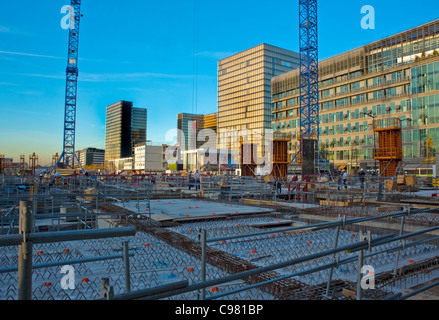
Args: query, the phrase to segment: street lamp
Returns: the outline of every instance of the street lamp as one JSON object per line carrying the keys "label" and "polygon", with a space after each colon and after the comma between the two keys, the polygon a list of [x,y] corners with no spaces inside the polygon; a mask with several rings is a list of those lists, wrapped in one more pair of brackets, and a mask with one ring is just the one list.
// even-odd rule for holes
{"label": "street lamp", "polygon": [[[374,132],[373,131],[374,143],[374,149],[373,153],[374,163],[374,172],[376,169],[376,160],[374,154],[374,153],[376,149],[376,137]],[[374,119],[377,117],[371,114],[364,112],[360,113],[367,116],[368,116]],[[372,131],[373,129],[373,124],[372,126]]]}

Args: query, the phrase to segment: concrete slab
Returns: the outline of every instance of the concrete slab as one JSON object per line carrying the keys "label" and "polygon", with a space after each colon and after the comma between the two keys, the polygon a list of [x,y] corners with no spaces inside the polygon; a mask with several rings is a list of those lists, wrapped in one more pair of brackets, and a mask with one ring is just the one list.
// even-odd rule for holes
{"label": "concrete slab", "polygon": [[287,202],[277,201],[279,202],[262,200],[263,201],[252,199],[245,199],[244,202],[247,203],[252,204],[256,204],[271,205],[288,207],[299,208],[314,208],[323,207],[317,204],[301,203],[300,202],[296,203],[292,202]]}
{"label": "concrete slab", "polygon": [[[150,212],[146,201],[139,201],[139,209],[137,206],[137,201],[131,201],[125,202],[125,207],[126,209],[147,214],[151,213],[151,218],[155,219],[161,219],[158,221],[178,219],[204,218],[216,216],[224,216],[250,214],[273,212],[275,210],[259,207],[225,203],[220,203],[211,201],[195,199],[159,199],[150,201]],[[117,205],[122,206],[122,204]]]}
{"label": "concrete slab", "polygon": [[164,214],[156,213],[158,214],[151,214],[151,218],[152,220],[160,222],[161,221],[169,221],[174,219],[174,218],[168,215]]}

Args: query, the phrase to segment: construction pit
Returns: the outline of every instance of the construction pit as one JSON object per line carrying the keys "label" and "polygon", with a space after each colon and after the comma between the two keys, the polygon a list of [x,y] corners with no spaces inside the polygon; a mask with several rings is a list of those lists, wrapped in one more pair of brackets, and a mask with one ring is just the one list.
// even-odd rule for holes
{"label": "construction pit", "polygon": [[[37,218],[34,224],[34,233],[113,229],[135,227],[136,235],[101,239],[68,240],[33,244],[32,300],[89,300],[102,299],[103,279],[112,287],[110,298],[117,299],[211,300],[216,299],[245,300],[378,300],[395,298],[416,290],[424,284],[435,283],[439,277],[439,251],[437,240],[439,233],[439,218],[433,199],[421,198],[416,200],[431,203],[429,208],[415,208],[404,203],[388,205],[396,194],[386,193],[383,206],[364,201],[361,205],[340,207],[320,205],[309,195],[306,203],[302,192],[301,201],[274,193],[266,194],[267,188],[255,188],[264,191],[252,197],[236,196],[236,189],[250,188],[248,182],[213,199],[202,194],[175,190],[175,182],[167,188],[166,182],[161,183],[159,188],[144,183],[91,181],[87,179],[72,186],[68,182],[48,189],[42,182],[35,193]],[[6,238],[18,232],[18,207],[16,202],[29,193],[11,193],[12,181],[2,203],[2,239],[0,249],[0,300],[16,300],[20,289],[17,268],[20,258],[18,246],[5,244]],[[373,286],[359,287],[366,275],[359,271],[359,265],[371,268],[369,275],[373,274]],[[61,268],[66,265],[72,266],[74,277],[71,287],[66,287]],[[434,289],[423,292],[422,299],[437,299]],[[125,244],[128,248],[129,257],[123,255]]]}

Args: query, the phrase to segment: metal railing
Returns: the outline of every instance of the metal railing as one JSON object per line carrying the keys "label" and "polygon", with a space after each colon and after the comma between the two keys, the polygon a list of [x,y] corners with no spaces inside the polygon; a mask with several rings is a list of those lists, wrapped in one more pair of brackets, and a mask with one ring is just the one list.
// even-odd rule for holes
{"label": "metal railing", "polygon": [[[397,236],[389,234],[372,239],[372,238],[352,244],[338,247],[306,256],[259,268],[242,272],[217,279],[213,279],[190,285],[184,285],[180,288],[161,293],[149,294],[149,292],[142,296],[141,294],[136,296],[137,299],[146,300],[152,300],[161,299],[192,291],[203,290],[206,288],[233,281],[250,277],[256,275],[283,268],[304,262],[314,260],[322,257],[331,256],[337,253],[345,251],[354,252],[360,252],[359,255],[343,260],[312,268],[299,272],[283,276],[258,283],[242,288],[216,295],[208,297],[209,300],[218,298],[241,291],[246,290],[289,278],[300,275],[317,272],[323,270],[336,267],[342,264],[353,262],[358,259],[361,266],[364,258],[362,252],[381,245],[406,239],[439,229],[438,226],[419,231]],[[362,300],[361,287],[357,287],[357,299]],[[366,257],[372,256],[368,254]],[[204,296],[201,293],[200,297]]]}
{"label": "metal railing", "polygon": [[[37,244],[90,239],[97,239],[115,237],[133,236],[136,232],[135,227],[130,227],[103,229],[68,231],[37,233],[32,233],[32,225],[33,215],[35,211],[31,209],[31,201],[20,201],[20,206],[19,221],[20,219],[19,230],[20,234],[16,235],[12,235],[0,236],[0,246],[19,246],[18,261],[18,267],[11,267],[18,272],[18,300],[31,300],[32,296],[32,272],[33,266],[32,257],[33,245]],[[36,266],[36,268],[47,266],[42,266]],[[124,258],[127,259],[128,255]]]}

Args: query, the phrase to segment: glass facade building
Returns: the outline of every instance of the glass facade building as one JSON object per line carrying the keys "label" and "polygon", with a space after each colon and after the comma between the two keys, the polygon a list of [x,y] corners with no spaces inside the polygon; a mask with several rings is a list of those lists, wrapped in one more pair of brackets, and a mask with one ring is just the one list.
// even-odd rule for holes
{"label": "glass facade building", "polygon": [[81,164],[83,168],[87,166],[91,166],[93,165],[97,167],[99,167],[104,164],[104,162],[105,150],[101,149],[93,148],[87,148],[79,151],[75,151]]}
{"label": "glass facade building", "polygon": [[177,115],[177,127],[179,130],[177,139],[179,143],[183,150],[194,149],[199,148],[202,142],[197,141],[197,136],[200,130],[203,129],[204,123],[203,119],[203,115],[197,114],[181,113]]}
{"label": "glass facade building", "polygon": [[218,120],[219,148],[239,151],[239,142],[235,136],[239,130],[256,131],[263,136],[265,129],[271,129],[271,116],[270,112],[271,100],[271,81],[272,77],[299,67],[299,54],[291,51],[266,44],[262,44],[218,61]]}
{"label": "glass facade building", "polygon": [[146,141],[147,119],[147,109],[133,107],[133,103],[128,101],[121,101],[108,106],[106,112],[106,133],[105,156],[105,161],[106,165],[110,161],[123,158],[132,157],[133,153],[133,149],[136,144],[145,143]]}
{"label": "glass facade building", "polygon": [[[439,116],[436,112],[439,102],[439,19],[429,23],[319,62],[319,74],[320,112],[319,118],[320,142],[320,150],[327,150],[336,167],[343,165],[350,167],[373,167],[373,149],[376,142],[372,128],[372,120],[393,117],[400,119],[402,130],[402,143],[404,163],[418,163],[427,157],[433,156],[439,147]],[[294,138],[289,144],[290,161],[298,151],[300,144],[296,137],[300,129],[299,102],[299,70],[295,70],[272,78],[272,104],[271,108],[272,128],[277,131],[291,133]]]}
{"label": "glass facade building", "polygon": [[138,108],[132,107],[131,128],[131,142],[132,148],[138,144],[145,143],[147,136],[147,109],[142,108]]}
{"label": "glass facade building", "polygon": [[187,163],[189,163],[188,156],[191,152],[193,153],[202,152],[201,149],[207,152],[212,151],[217,149],[217,141],[216,137],[217,127],[217,113],[205,114],[207,115],[198,114],[180,113],[177,117],[177,129],[178,127],[177,140],[180,148],[183,166],[183,169],[188,169]]}

